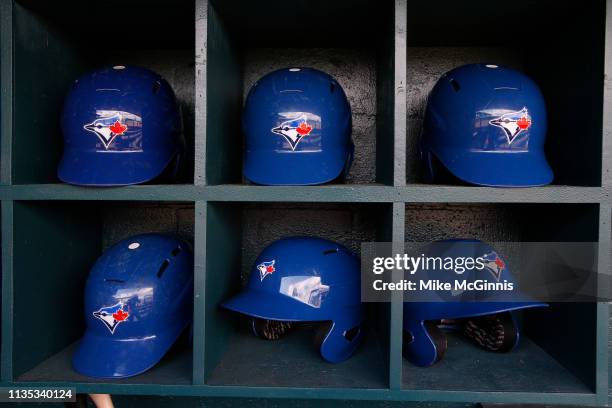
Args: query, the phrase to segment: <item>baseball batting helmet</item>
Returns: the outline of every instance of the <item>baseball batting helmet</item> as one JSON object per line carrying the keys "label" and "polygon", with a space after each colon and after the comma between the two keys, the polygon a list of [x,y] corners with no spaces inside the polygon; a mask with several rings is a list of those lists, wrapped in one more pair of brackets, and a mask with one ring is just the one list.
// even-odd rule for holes
{"label": "baseball batting helmet", "polygon": [[179,108],[174,94],[170,86],[162,77],[144,68],[117,66],[98,70],[87,74],[76,80],[65,101],[62,119],[62,128],[64,139],[64,153],[58,168],[58,177],[66,183],[90,186],[114,186],[136,184],[149,181],[160,175],[167,167],[176,174],[184,147]]}
{"label": "baseball batting helmet", "polygon": [[[520,292],[506,263],[494,248],[484,242],[476,240],[448,240],[431,243],[424,251],[424,255],[436,259],[481,259],[482,268],[477,268],[478,260],[470,270],[462,270],[460,276],[434,261],[430,269],[416,272],[420,274],[426,273],[429,279],[437,279],[444,282],[453,282],[460,277],[464,282],[479,283],[504,283],[507,289],[511,283],[513,288],[509,291],[484,289],[478,290],[454,289],[450,291],[427,291],[419,294],[410,301],[405,301],[403,321],[404,334],[403,355],[417,366],[431,366],[442,358],[447,346],[445,335],[438,329],[438,323],[443,320],[472,318],[468,321],[464,321],[467,334],[478,342],[482,347],[495,351],[510,351],[519,343],[520,331],[512,311],[530,308],[548,306],[544,303],[537,302]],[[497,331],[494,343],[488,343],[484,331],[492,328]],[[483,320],[478,318],[489,316]]]}
{"label": "baseball batting helmet", "polygon": [[454,176],[468,183],[488,186],[519,187],[545,185],[552,181],[553,175],[545,157],[544,150],[547,122],[544,99],[537,85],[530,78],[515,70],[497,65],[469,64],[449,71],[440,78],[429,95],[420,149],[420,156],[425,165],[426,179],[434,180],[446,169]]}
{"label": "baseball batting helmet", "polygon": [[320,238],[299,237],[278,240],[265,248],[257,259],[251,272],[247,287],[243,292],[221,305],[226,308],[252,317],[251,326],[255,335],[269,339],[276,339],[296,322],[316,322],[320,324],[316,338],[320,343],[320,355],[329,362],[336,363],[348,359],[360,344],[363,336],[362,324],[363,312],[360,300],[360,269],[358,257],[340,244]]}
{"label": "baseball batting helmet", "polygon": [[94,264],[86,284],[85,305],[86,331],[73,356],[73,366],[77,372],[87,376],[99,378],[119,378],[137,375],[153,367],[164,355],[192,320],[193,278],[193,259],[189,245],[184,242],[164,235],[154,234],[145,234],[131,237],[116,244],[105,252]]}
{"label": "baseball batting helmet", "polygon": [[335,179],[342,174],[348,173],[352,160],[354,147],[351,137],[352,122],[350,105],[342,88],[334,78],[320,71],[309,68],[290,68],[275,71],[266,75],[253,85],[247,97],[243,114],[243,128],[245,136],[244,173],[245,177],[254,183],[269,185],[309,185],[326,183]]}

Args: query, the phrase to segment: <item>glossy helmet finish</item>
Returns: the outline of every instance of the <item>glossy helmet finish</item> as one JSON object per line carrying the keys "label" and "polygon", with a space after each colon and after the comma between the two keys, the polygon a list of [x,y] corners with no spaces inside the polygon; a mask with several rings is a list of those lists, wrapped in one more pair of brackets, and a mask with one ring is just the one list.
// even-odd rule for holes
{"label": "glossy helmet finish", "polygon": [[161,174],[172,162],[178,168],[179,159],[184,147],[179,107],[170,85],[158,74],[143,68],[118,66],[94,71],[76,80],[65,101],[61,123],[64,140],[64,153],[58,168],[58,178],[66,183],[89,186],[114,186],[136,184],[152,180]]}
{"label": "glossy helmet finish", "polygon": [[246,99],[243,115],[243,129],[245,137],[244,172],[245,177],[254,183],[266,185],[310,185],[326,183],[335,179],[342,174],[347,174],[352,161],[354,146],[351,138],[352,124],[351,109],[341,85],[330,75],[311,68],[289,68],[275,71],[266,75],[253,85]]}
{"label": "glossy helmet finish", "polygon": [[192,321],[193,275],[193,259],[189,244],[168,236],[156,234],[145,234],[131,237],[116,244],[105,252],[93,266],[86,284],[85,297],[85,307],[86,331],[73,356],[73,366],[76,371],[86,376],[98,378],[121,378],[137,375],[153,367],[163,356]]}
{"label": "glossy helmet finish", "polygon": [[547,127],[546,109],[543,97],[537,85],[528,77],[513,69],[496,65],[470,64],[453,69],[440,78],[429,95],[420,150],[421,157],[425,165],[426,176],[430,181],[436,178],[435,158],[454,176],[468,183],[487,186],[521,187],[545,185],[552,181],[553,175],[544,155],[544,145]]}
{"label": "glossy helmet finish", "polygon": [[[530,308],[547,306],[547,304],[536,301],[517,290],[506,292],[481,290],[483,291],[452,291],[436,292],[430,291],[420,294],[417,300],[404,302],[403,326],[404,332],[404,356],[417,366],[430,366],[439,360],[445,351],[440,344],[435,333],[431,332],[437,329],[427,322],[450,319],[458,319],[484,316]],[[483,258],[485,267],[481,270],[474,269],[455,276],[454,272],[442,269],[438,266],[428,270],[421,270],[416,273],[421,275],[421,279],[437,279],[443,282],[453,282],[457,279],[472,282],[483,280],[490,282],[504,282],[511,283],[517,288],[516,282],[506,263],[501,256],[493,247],[482,241],[460,239],[434,242],[424,249],[425,256],[457,259],[461,257]],[[512,314],[512,323],[517,333],[508,349],[514,348],[519,342],[520,332]]]}
{"label": "glossy helmet finish", "polygon": [[327,331],[321,335],[320,354],[326,361],[333,363],[340,362],[349,358],[361,342],[363,335],[362,325],[363,319],[363,311],[360,299],[360,264],[357,256],[344,247],[334,242],[319,238],[299,237],[278,240],[264,249],[255,262],[247,286],[243,292],[223,303],[223,307],[255,318],[286,322],[331,322],[330,326],[320,325]]}

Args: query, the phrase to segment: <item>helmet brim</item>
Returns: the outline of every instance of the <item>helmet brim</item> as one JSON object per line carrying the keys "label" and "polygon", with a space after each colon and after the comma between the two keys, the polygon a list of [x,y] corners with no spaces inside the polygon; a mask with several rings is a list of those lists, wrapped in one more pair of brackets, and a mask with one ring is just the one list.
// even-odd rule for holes
{"label": "helmet brim", "polygon": [[500,187],[528,187],[548,185],[553,179],[553,173],[543,153],[468,151],[450,148],[431,149],[435,155],[453,175],[462,180],[469,183],[483,186]]}
{"label": "helmet brim", "polygon": [[115,339],[97,336],[86,332],[73,355],[73,368],[79,373],[89,377],[107,379],[132,377],[148,370],[158,363],[169,349],[180,334],[184,328],[171,330],[148,337],[139,339]]}
{"label": "helmet brim", "polygon": [[244,176],[253,183],[264,185],[313,185],[327,183],[337,178],[343,172],[348,156],[347,149],[336,148],[318,152],[292,151],[276,151],[250,150],[245,153],[244,168]]}
{"label": "helmet brim", "polygon": [[319,309],[307,305],[288,296],[280,294],[273,296],[266,292],[247,289],[236,296],[220,304],[225,308],[249,316],[263,319],[283,321],[316,321],[329,320],[322,317]]}
{"label": "helmet brim", "polygon": [[84,186],[118,186],[138,184],[149,181],[160,175],[176,155],[178,151],[171,153],[160,151],[136,152],[115,152],[111,151],[101,152],[84,152],[80,150],[67,149],[64,153],[58,168],[57,177],[65,183]]}

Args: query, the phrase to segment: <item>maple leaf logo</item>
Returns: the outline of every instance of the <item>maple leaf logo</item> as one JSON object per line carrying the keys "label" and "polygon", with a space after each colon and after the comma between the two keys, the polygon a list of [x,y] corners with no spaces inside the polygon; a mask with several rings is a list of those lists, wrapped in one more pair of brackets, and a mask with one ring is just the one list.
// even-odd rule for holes
{"label": "maple leaf logo", "polygon": [[308,125],[306,122],[302,122],[296,129],[297,133],[298,133],[303,136],[305,136],[309,134],[312,130],[312,126]]}
{"label": "maple leaf logo", "polygon": [[294,151],[301,140],[312,132],[313,128],[307,121],[306,115],[303,114],[299,117],[282,122],[279,126],[271,129],[271,132],[284,137],[289,144],[292,150]]}
{"label": "maple leaf logo", "polygon": [[127,126],[123,124],[118,120],[116,122],[110,126],[109,127],[109,128],[114,134],[119,135],[123,134],[127,129]]}
{"label": "maple leaf logo", "polygon": [[103,307],[98,310],[93,312],[93,316],[104,324],[113,335],[116,329],[119,324],[126,322],[131,313],[123,309],[125,307],[122,303],[118,303],[114,305],[107,307]]}
{"label": "maple leaf logo", "polygon": [[523,107],[520,111],[506,113],[497,118],[490,120],[488,123],[499,128],[503,131],[506,136],[509,146],[516,139],[518,135],[528,130],[532,124],[532,120],[527,108]]}
{"label": "maple leaf logo", "polygon": [[526,116],[522,116],[516,123],[521,130],[525,130],[529,128],[531,125],[531,120]]}
{"label": "maple leaf logo", "polygon": [[129,313],[126,312],[121,309],[120,309],[112,315],[114,319],[120,322],[125,320],[129,317]]}

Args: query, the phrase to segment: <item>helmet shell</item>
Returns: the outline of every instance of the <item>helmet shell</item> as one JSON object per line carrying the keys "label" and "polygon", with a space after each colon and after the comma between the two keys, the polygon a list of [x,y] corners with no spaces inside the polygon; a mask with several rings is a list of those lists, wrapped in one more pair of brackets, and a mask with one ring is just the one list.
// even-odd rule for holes
{"label": "helmet shell", "polygon": [[[545,307],[547,304],[534,300],[517,289],[509,292],[483,290],[474,292],[445,291],[439,292],[427,291],[416,301],[405,301],[403,309],[403,327],[405,333],[409,333],[410,343],[404,345],[404,353],[411,362],[419,366],[430,366],[438,359],[436,342],[427,330],[425,321],[445,319],[457,319],[482,316],[537,307]],[[478,240],[457,239],[433,242],[422,251],[428,257],[452,258],[456,259],[469,257],[475,259],[481,256],[484,260],[484,268],[464,272],[459,277],[437,265],[431,269],[418,271],[422,279],[437,279],[443,282],[453,282],[458,279],[470,282],[482,281],[511,283],[517,288],[516,282],[503,257],[491,245]],[[517,334],[515,346],[520,338]]]}
{"label": "helmet shell", "polygon": [[192,320],[193,276],[193,258],[188,244],[175,238],[158,234],[142,234],[119,242],[109,249],[96,261],[87,280],[85,294],[85,307],[86,331],[73,356],[73,366],[76,371],[87,376],[99,378],[118,378],[134,376],[147,370],[158,362]]}
{"label": "helmet shell", "polygon": [[183,152],[184,147],[179,108],[174,94],[170,86],[161,76],[145,68],[116,66],[97,70],[84,75],[75,81],[65,100],[61,123],[64,140],[64,153],[58,168],[58,177],[66,183],[90,186],[113,186],[143,183],[160,175],[170,162]]}
{"label": "helmet shell", "polygon": [[479,64],[470,64],[453,69],[440,78],[429,95],[420,150],[428,179],[435,179],[435,171],[432,161],[435,157],[456,177],[466,182],[478,185],[516,187],[545,185],[552,181],[553,175],[544,155],[544,145],[547,127],[547,120],[544,99],[536,83],[520,72],[503,66]]}
{"label": "helmet shell", "polygon": [[345,336],[347,332],[360,326],[363,320],[363,309],[360,298],[360,264],[357,256],[341,245],[325,239],[305,237],[297,237],[278,240],[265,248],[255,262],[251,272],[247,286],[243,292],[221,304],[226,308],[253,317],[271,320],[299,322],[317,322],[330,321],[333,325],[321,345],[321,353],[324,359],[331,362],[338,362],[347,359],[359,345],[363,334],[359,328],[359,334],[349,340]]}
{"label": "helmet shell", "polygon": [[243,114],[243,130],[245,137],[244,172],[245,177],[254,183],[269,185],[309,185],[326,183],[335,179],[342,174],[348,172],[353,156],[353,144],[351,138],[352,122],[350,105],[340,84],[328,74],[311,68],[288,68],[275,71],[266,75],[253,85],[246,99]]}

